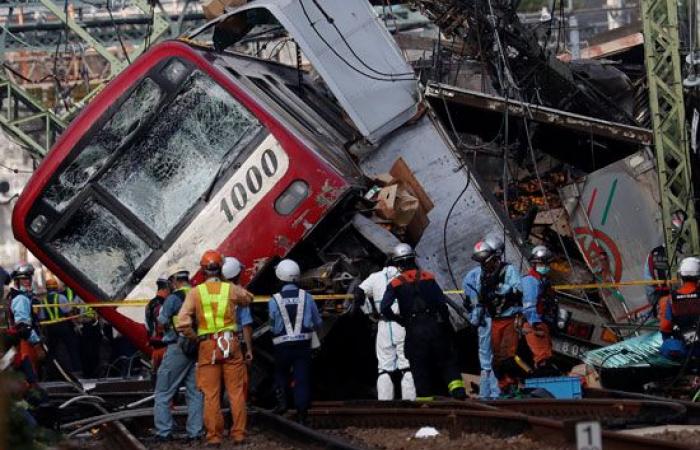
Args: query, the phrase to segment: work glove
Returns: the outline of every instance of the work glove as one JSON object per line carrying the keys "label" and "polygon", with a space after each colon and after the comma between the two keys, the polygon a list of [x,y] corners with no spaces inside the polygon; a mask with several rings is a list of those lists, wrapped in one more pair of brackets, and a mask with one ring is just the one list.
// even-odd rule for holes
{"label": "work glove", "polygon": [[359,286],[354,288],[353,295],[353,314],[358,314],[361,310],[366,298],[365,293]]}
{"label": "work glove", "polygon": [[17,323],[15,326],[17,338],[18,336],[20,339],[24,339],[26,340],[30,338],[32,329],[31,330],[31,326],[25,323]]}
{"label": "work glove", "polygon": [[149,341],[149,345],[155,349],[162,348],[166,346],[161,339],[154,338],[150,338]]}

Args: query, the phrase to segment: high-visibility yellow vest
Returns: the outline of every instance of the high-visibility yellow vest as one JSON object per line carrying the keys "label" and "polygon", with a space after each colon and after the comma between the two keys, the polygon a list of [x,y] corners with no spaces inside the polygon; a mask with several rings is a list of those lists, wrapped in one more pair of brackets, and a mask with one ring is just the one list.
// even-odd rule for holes
{"label": "high-visibility yellow vest", "polygon": [[[221,283],[219,294],[210,294],[205,282],[197,287],[200,298],[202,310],[206,324],[199,322],[197,335],[201,336],[226,331],[237,332],[237,327],[234,316],[228,325],[225,320],[225,315],[228,308],[230,285],[229,283]],[[213,304],[217,305],[216,316],[213,312]]]}
{"label": "high-visibility yellow vest", "polygon": [[[83,315],[86,319],[93,320],[97,319],[97,315],[94,309],[86,305],[79,307]],[[74,297],[74,292],[71,287],[66,287],[65,294],[69,303],[73,303]]]}
{"label": "high-visibility yellow vest", "polygon": [[53,293],[51,294],[47,294],[46,300],[45,304],[48,306],[46,310],[50,320],[56,320],[62,317],[61,312],[58,305],[59,303],[58,293]]}

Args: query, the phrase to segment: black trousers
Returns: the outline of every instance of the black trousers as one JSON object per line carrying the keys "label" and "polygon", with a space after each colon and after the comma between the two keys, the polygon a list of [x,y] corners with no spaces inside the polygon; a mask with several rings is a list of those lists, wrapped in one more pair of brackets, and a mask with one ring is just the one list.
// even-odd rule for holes
{"label": "black trousers", "polygon": [[68,322],[56,323],[58,324],[49,325],[46,331],[46,343],[50,354],[67,370],[74,373],[78,372],[82,372],[82,365],[80,355],[80,342],[74,328],[72,323]]}
{"label": "black trousers", "polygon": [[83,368],[83,375],[87,378],[98,378],[98,369],[100,362],[100,349],[102,345],[102,334],[99,321],[93,323],[87,323],[82,325],[80,341],[81,356],[81,360]]}
{"label": "black trousers", "polygon": [[309,341],[287,343],[276,345],[274,349],[275,363],[275,384],[277,388],[286,393],[286,387],[288,384],[290,371],[291,369],[294,382],[294,401],[297,411],[304,412],[308,410],[310,404],[311,388],[311,349]]}
{"label": "black trousers", "polygon": [[433,381],[437,375],[446,387],[457,380],[462,381],[458,363],[458,356],[455,350],[451,339],[444,325],[439,323],[431,316],[419,316],[411,321],[406,327],[405,351],[410,364],[411,371],[413,375],[417,398],[433,397],[442,391],[435,388]]}

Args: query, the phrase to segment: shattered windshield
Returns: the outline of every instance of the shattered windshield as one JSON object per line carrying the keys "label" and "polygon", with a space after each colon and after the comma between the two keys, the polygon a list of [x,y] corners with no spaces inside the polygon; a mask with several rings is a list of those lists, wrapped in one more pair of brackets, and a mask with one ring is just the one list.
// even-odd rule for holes
{"label": "shattered windshield", "polygon": [[68,260],[72,265],[83,273],[105,293],[111,297],[115,296],[123,285],[149,254],[150,248],[113,214],[105,208],[92,200],[87,200],[56,236],[48,243],[54,250]]}
{"label": "shattered windshield", "polygon": [[90,140],[80,153],[61,174],[48,185],[43,198],[57,210],[62,211],[88,183],[91,178],[98,172],[117,148],[125,141],[128,136],[150,112],[154,111],[162,96],[162,92],[158,85],[147,77],[132,93],[116,111],[104,126],[91,135]]}
{"label": "shattered windshield", "polygon": [[222,164],[231,162],[254,137],[261,126],[257,119],[211,78],[195,70],[184,83],[178,95],[158,115],[145,133],[124,151],[100,180],[100,184],[113,195],[161,238],[165,237],[179,222],[200,197],[208,191]]}

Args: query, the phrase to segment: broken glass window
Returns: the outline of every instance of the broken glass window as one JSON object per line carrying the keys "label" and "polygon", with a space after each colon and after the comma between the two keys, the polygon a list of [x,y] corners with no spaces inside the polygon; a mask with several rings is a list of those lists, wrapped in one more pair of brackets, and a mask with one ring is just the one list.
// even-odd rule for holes
{"label": "broken glass window", "polygon": [[182,89],[173,101],[163,108],[145,133],[134,141],[119,157],[99,182],[104,187],[160,237],[164,238],[180,221],[203,194],[207,192],[223,164],[231,163],[254,137],[260,128],[260,122],[226,91],[209,77],[195,70],[184,83]]}
{"label": "broken glass window", "polygon": [[106,294],[113,298],[124,284],[129,281],[134,271],[144,260],[150,252],[150,248],[113,214],[92,199],[85,202],[56,236],[51,240],[50,245],[56,252],[65,258]]}
{"label": "broken glass window", "polygon": [[115,112],[102,128],[93,133],[90,137],[88,143],[79,154],[59,176],[50,183],[45,192],[44,199],[56,209],[62,211],[81,190],[86,186],[88,182],[102,167],[115,150],[126,140],[130,133],[136,130],[141,122],[149,113],[154,111],[161,98],[161,90],[157,84],[147,77],[132,93],[129,97]]}

